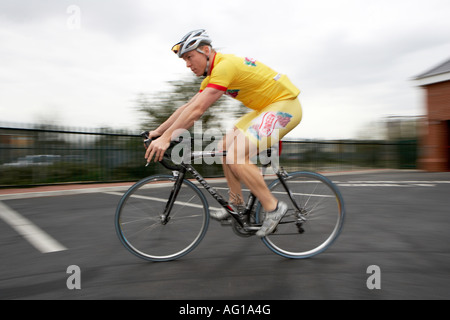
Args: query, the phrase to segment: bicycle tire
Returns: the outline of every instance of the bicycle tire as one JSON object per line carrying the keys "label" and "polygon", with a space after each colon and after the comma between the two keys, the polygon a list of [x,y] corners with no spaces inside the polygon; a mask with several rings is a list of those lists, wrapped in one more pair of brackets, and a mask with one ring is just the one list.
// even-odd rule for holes
{"label": "bicycle tire", "polygon": [[209,223],[209,210],[207,200],[197,186],[187,180],[183,180],[178,194],[167,223],[162,222],[161,217],[177,178],[167,175],[156,175],[145,178],[134,185],[122,196],[116,211],[115,220],[116,232],[122,244],[132,253],[140,258],[150,261],[166,261],[178,259],[195,249],[205,236]]}
{"label": "bicycle tire", "polygon": [[[278,179],[271,183],[268,187],[277,199],[285,202],[288,206],[288,211],[272,234],[262,238],[263,243],[272,251],[286,258],[297,259],[309,258],[322,252],[331,246],[341,232],[345,216],[344,200],[338,188],[327,178],[319,174],[312,172],[301,171],[288,174],[285,180],[300,210],[297,209],[283,186],[282,182]],[[256,213],[256,219],[259,224],[263,220],[263,211],[259,203]]]}

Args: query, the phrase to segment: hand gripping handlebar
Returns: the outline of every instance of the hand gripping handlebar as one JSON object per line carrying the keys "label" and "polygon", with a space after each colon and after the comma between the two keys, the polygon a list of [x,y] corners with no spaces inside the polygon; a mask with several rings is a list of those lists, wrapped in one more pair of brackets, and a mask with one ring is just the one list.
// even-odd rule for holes
{"label": "hand gripping handlebar", "polygon": [[[179,166],[174,165],[168,152],[166,151],[163,158],[160,162],[164,167],[170,170],[180,170],[181,167]],[[153,139],[149,137],[149,131],[144,131],[140,134],[144,140],[144,145],[146,150],[150,145],[152,141],[157,139],[158,137],[153,138]],[[176,141],[171,141],[170,146],[168,150],[172,148],[174,146],[182,141],[181,139]]]}

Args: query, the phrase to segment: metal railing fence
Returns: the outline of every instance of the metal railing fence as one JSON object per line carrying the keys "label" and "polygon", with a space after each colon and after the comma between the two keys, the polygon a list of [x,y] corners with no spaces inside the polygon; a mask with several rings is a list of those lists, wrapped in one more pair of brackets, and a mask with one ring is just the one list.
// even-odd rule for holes
{"label": "metal railing fence", "polygon": [[[157,164],[145,167],[143,144],[138,132],[129,132],[106,129],[92,130],[43,126],[20,127],[0,126],[0,187],[68,183],[134,181],[158,172],[166,170]],[[291,140],[284,142],[280,164],[289,171],[302,170],[324,171],[351,170],[363,168],[415,168],[417,160],[417,140],[381,141],[321,141]],[[208,165],[199,163],[196,168],[206,177],[223,176],[220,164]]]}

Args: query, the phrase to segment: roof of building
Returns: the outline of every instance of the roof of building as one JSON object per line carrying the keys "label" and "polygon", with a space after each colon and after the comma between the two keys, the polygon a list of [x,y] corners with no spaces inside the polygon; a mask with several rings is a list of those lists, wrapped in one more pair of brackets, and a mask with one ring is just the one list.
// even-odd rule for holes
{"label": "roof of building", "polygon": [[445,81],[449,81],[450,79],[450,59],[448,59],[448,60],[425,72],[415,77],[414,80],[418,80],[420,83],[420,85],[424,85]]}

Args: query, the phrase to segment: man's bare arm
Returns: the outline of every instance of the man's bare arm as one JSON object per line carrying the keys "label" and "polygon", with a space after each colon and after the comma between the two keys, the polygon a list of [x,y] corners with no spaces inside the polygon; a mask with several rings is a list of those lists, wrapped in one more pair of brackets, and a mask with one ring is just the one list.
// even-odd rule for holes
{"label": "man's bare arm", "polygon": [[161,161],[167,148],[169,147],[172,136],[176,130],[183,129],[188,129],[193,126],[194,122],[199,119],[208,108],[223,95],[224,92],[213,88],[206,88],[203,92],[197,95],[193,101],[184,106],[182,110],[177,117],[164,132],[159,139],[153,141],[147,149],[145,157],[149,163],[154,156],[155,161]]}
{"label": "man's bare arm", "polygon": [[165,122],[161,124],[158,128],[151,132],[150,137],[152,138],[161,136],[168,128],[170,128],[187,107],[195,101],[200,93],[197,93],[189,102],[182,106],[177,109]]}

